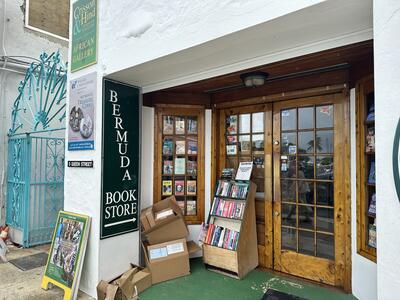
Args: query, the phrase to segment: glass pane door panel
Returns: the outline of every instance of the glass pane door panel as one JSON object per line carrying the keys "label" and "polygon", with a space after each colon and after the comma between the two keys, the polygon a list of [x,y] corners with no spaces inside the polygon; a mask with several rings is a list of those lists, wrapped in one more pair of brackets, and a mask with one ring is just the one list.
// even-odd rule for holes
{"label": "glass pane door panel", "polygon": [[324,105],[299,108],[284,109],[280,111],[281,137],[280,170],[281,186],[280,184],[281,206],[281,245],[282,249],[295,251],[306,255],[334,259],[334,201],[333,182],[334,172],[333,158],[334,146],[333,105]]}

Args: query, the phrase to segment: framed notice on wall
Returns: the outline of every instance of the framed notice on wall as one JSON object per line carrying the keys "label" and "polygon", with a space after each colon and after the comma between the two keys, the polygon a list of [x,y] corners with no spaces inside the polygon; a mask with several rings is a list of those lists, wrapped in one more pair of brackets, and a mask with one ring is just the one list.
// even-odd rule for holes
{"label": "framed notice on wall", "polygon": [[64,290],[64,299],[76,299],[79,286],[80,276],[82,268],[88,237],[90,225],[90,217],[69,212],[60,211],[56,222],[50,250],[46,267],[43,277],[41,287],[47,290],[49,282]]}
{"label": "framed notice on wall", "polygon": [[84,68],[97,62],[97,21],[98,15],[97,0],[78,0],[73,3],[72,13],[72,34],[71,57],[71,72],[73,72]]}
{"label": "framed notice on wall", "polygon": [[85,150],[94,150],[95,128],[95,110],[97,81],[97,74],[94,72],[70,81],[69,113],[68,118],[68,151]]}
{"label": "framed notice on wall", "polygon": [[141,105],[140,89],[136,87],[107,79],[103,79],[103,128],[102,193],[101,218],[101,227],[100,238],[103,239],[138,230],[138,218],[140,190],[140,126]]}

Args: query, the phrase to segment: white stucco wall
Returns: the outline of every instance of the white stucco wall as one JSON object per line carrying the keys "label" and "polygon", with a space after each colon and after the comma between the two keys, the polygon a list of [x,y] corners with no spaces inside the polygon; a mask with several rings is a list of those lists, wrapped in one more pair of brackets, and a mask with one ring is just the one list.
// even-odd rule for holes
{"label": "white stucco wall", "polygon": [[355,89],[351,89],[350,95],[351,143],[351,230],[352,276],[352,293],[360,300],[377,300],[377,267],[375,263],[365,258],[357,253],[357,205],[356,164],[357,160],[356,153],[356,108]]}
{"label": "white stucco wall", "polygon": [[[65,62],[67,59],[67,43],[58,39],[50,37],[44,34],[40,34],[24,27],[24,14],[20,7],[25,2],[22,0],[17,0],[13,1],[0,1],[0,57],[5,55],[12,56],[27,56],[18,58],[25,61],[31,62],[33,58],[38,58],[43,51],[50,53],[59,50]],[[10,120],[11,108],[18,94],[18,84],[24,77],[24,70],[16,68],[9,64],[4,64],[0,61],[0,225],[5,222],[4,208],[6,196],[7,148],[7,132],[10,127]]]}
{"label": "white stucco wall", "polygon": [[400,224],[400,203],[395,191],[392,169],[392,162],[391,155],[395,130],[400,116],[400,77],[398,73],[400,66],[400,2],[396,0],[375,0],[374,5],[374,43],[375,87],[376,139],[376,185],[377,207],[377,229],[378,299],[383,300],[397,299],[400,292],[400,236],[399,232]]}

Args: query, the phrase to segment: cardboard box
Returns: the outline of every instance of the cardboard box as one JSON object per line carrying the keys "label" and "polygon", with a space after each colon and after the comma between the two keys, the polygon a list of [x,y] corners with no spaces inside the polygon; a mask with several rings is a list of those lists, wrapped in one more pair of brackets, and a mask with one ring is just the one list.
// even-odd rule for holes
{"label": "cardboard box", "polygon": [[97,300],[134,300],[138,299],[137,296],[137,292],[132,282],[135,274],[138,270],[135,268],[129,270],[123,274],[118,278],[108,282],[101,280],[97,286]]}
{"label": "cardboard box", "polygon": [[[187,237],[189,233],[182,214],[182,212],[176,201],[174,195],[154,204],[151,208],[154,222],[155,226],[150,226],[150,229],[144,230],[143,235],[151,245],[175,240]],[[166,216],[158,220],[154,220],[154,216],[161,213]],[[173,210],[173,213],[166,215],[165,211]],[[150,208],[145,209],[147,214]]]}
{"label": "cardboard box", "polygon": [[154,245],[142,244],[146,263],[151,273],[153,284],[165,281],[190,274],[189,255],[185,238],[175,240]]}
{"label": "cardboard box", "polygon": [[136,271],[132,279],[132,283],[137,289],[137,293],[139,294],[148,288],[151,287],[152,283],[152,279],[150,271],[148,268],[143,268],[138,266],[132,265],[133,267]]}

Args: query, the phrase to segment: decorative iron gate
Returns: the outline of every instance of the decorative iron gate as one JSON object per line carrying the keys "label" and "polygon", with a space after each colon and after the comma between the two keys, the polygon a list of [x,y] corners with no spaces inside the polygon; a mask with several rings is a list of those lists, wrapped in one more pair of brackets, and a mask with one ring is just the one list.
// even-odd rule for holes
{"label": "decorative iron gate", "polygon": [[49,55],[41,54],[39,63],[32,63],[18,89],[19,93],[12,110],[12,124],[9,131],[8,150],[8,168],[6,220],[7,224],[19,234],[14,235],[20,237],[17,241],[25,247],[46,243],[50,241],[58,211],[63,208],[64,153],[64,133],[66,86],[66,66],[61,64],[59,52]]}

